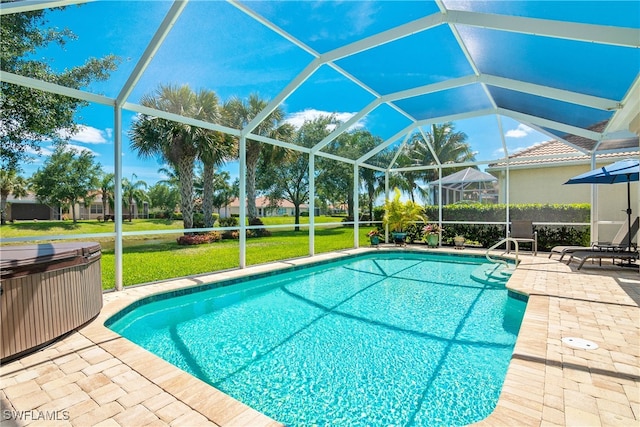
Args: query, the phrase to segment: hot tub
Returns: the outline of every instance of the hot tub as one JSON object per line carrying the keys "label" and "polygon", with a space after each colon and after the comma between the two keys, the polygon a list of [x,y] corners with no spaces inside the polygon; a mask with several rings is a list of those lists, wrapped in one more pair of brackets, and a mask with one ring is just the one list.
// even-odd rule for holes
{"label": "hot tub", "polygon": [[1,324],[0,360],[4,362],[39,348],[49,343],[82,325],[96,316],[102,308],[102,293],[100,259],[101,255],[100,244],[95,242],[74,242],[0,247],[0,301]]}

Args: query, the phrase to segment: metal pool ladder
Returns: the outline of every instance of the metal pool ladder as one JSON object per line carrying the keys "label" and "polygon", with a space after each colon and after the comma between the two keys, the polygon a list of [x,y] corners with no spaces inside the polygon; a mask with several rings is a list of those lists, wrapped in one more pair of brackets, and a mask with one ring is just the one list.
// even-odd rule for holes
{"label": "metal pool ladder", "polygon": [[501,240],[485,251],[485,256],[490,262],[495,263],[499,263],[504,264],[505,268],[511,270],[509,263],[503,260],[499,259],[494,259],[490,257],[489,252],[504,243],[515,242],[515,263],[513,269],[514,271],[518,264],[519,252],[519,245],[517,240],[513,238],[508,237]]}

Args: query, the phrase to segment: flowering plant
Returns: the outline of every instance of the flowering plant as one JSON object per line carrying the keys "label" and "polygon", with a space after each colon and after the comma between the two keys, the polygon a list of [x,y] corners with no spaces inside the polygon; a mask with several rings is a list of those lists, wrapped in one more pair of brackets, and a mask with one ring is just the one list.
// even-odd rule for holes
{"label": "flowering plant", "polygon": [[380,235],[380,231],[377,229],[373,229],[367,233],[367,236],[370,237],[378,236]]}
{"label": "flowering plant", "polygon": [[422,232],[425,234],[436,234],[443,230],[442,229],[438,224],[427,224],[427,225],[423,227]]}

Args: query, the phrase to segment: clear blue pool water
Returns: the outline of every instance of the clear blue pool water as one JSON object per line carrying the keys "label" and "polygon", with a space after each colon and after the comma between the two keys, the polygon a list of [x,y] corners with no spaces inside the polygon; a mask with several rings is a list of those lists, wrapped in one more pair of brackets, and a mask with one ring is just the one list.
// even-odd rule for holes
{"label": "clear blue pool water", "polygon": [[478,258],[403,253],[377,253],[194,293],[143,303],[106,322],[116,332],[248,405],[287,425],[385,425],[447,426],[464,425],[486,418],[495,407],[504,379],[526,303],[509,296],[504,286],[493,282],[481,283],[471,278],[473,272],[486,266]]}

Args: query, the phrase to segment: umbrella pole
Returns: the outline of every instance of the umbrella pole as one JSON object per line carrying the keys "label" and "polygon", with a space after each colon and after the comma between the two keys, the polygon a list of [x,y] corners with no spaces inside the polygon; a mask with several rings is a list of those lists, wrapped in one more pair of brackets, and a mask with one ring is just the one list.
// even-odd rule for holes
{"label": "umbrella pole", "polygon": [[628,221],[628,250],[630,251],[632,250],[631,241],[632,238],[631,233],[631,219],[632,211],[631,207],[630,188],[630,174],[627,174],[627,191],[628,207],[626,213],[627,211]]}

